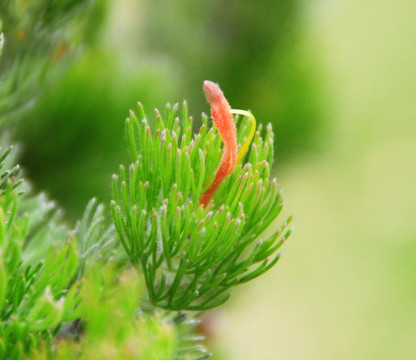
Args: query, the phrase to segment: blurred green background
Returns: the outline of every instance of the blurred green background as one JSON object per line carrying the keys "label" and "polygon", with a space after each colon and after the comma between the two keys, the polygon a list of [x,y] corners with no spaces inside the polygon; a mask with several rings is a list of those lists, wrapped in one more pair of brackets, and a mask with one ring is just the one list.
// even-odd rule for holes
{"label": "blurred green background", "polygon": [[69,218],[76,219],[92,195],[108,202],[110,195],[110,176],[127,157],[122,121],[138,99],[152,115],[152,108],[187,99],[196,120],[201,111],[209,112],[201,90],[202,81],[207,78],[219,83],[234,108],[250,108],[261,122],[272,122],[277,136],[277,160],[274,168],[286,196],[286,212],[294,215],[295,232],[283,249],[284,255],[276,268],[258,280],[239,289],[220,316],[216,332],[217,345],[232,360],[320,359],[416,359],[416,124],[415,120],[416,64],[416,2],[408,0],[397,2],[385,0],[351,1],[199,1],[183,0],[170,2],[123,0],[110,3],[100,36],[42,99],[39,106],[20,121],[16,137],[22,142],[23,166],[37,188],[49,191],[66,210]]}

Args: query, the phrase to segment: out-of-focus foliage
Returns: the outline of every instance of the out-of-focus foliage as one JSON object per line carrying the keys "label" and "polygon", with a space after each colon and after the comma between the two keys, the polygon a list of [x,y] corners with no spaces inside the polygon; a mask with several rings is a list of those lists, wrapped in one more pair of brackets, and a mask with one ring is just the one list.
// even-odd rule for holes
{"label": "out-of-focus foliage", "polygon": [[63,2],[55,1],[43,2],[45,1],[3,0],[0,4],[0,32],[3,32],[4,39],[4,47],[0,62],[0,124],[11,117],[15,112],[20,113],[28,106],[32,105],[35,98],[41,94],[44,86],[57,77],[65,68],[84,42],[94,38],[101,20],[105,2],[101,0],[75,0]]}

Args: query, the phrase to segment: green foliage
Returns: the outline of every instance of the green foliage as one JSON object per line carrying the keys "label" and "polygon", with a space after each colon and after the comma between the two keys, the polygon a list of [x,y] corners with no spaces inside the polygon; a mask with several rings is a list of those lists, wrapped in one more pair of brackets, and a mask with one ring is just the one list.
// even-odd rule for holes
{"label": "green foliage", "polygon": [[44,195],[34,197],[26,184],[27,192],[21,191],[22,179],[18,178],[19,166],[12,166],[10,170],[5,170],[11,147],[0,154],[0,168],[3,172],[0,178],[0,359],[21,359],[25,354],[29,354],[42,344],[51,346],[53,337],[58,334],[63,324],[79,318],[81,309],[78,305],[80,298],[79,282],[89,261],[119,264],[120,258],[114,255],[117,244],[114,238],[114,227],[105,225],[103,205],[96,205],[94,198],[88,205],[84,216],[71,235],[66,226],[62,224],[59,213],[52,202],[47,201]]}
{"label": "green foliage", "polygon": [[[273,161],[273,136],[271,125],[267,126],[264,136],[261,127],[256,133],[246,163],[239,164],[236,169],[224,182],[214,196],[213,202],[205,208],[199,204],[199,198],[213,180],[221,157],[221,139],[214,128],[208,128],[207,117],[203,116],[202,125],[198,133],[192,135],[192,118],[188,117],[186,103],[182,112],[182,125],[176,115],[177,105],[166,107],[164,117],[156,110],[156,127],[152,135],[143,107],[139,104],[139,121],[132,111],[126,122],[126,132],[133,164],[127,170],[121,165],[119,176],[113,175],[113,196],[112,209],[114,222],[122,244],[133,264],[139,267],[144,276],[148,292],[148,301],[158,307],[179,310],[203,310],[223,304],[230,296],[229,290],[232,286],[246,282],[269,270],[280,259],[277,251],[292,230],[287,230],[290,219],[272,236],[262,237],[263,232],[274,222],[282,207],[282,196],[278,189],[276,179],[270,180],[269,164]],[[249,133],[251,127],[241,118],[238,122],[238,144],[242,143]]]}
{"label": "green foliage", "polygon": [[[20,213],[19,204],[21,198],[15,187],[21,182],[15,178],[16,174],[10,178],[10,169],[5,176],[6,182],[2,182],[0,200],[0,348],[0,359],[7,358],[20,359],[23,353],[30,352],[37,344],[40,338],[49,339],[57,332],[60,323],[72,319],[73,309],[76,304],[76,292],[70,289],[70,284],[78,269],[79,258],[73,238],[60,245],[50,245],[42,261],[27,263],[24,260],[27,249],[26,244],[32,230],[31,215]],[[2,165],[10,149],[1,155]]]}

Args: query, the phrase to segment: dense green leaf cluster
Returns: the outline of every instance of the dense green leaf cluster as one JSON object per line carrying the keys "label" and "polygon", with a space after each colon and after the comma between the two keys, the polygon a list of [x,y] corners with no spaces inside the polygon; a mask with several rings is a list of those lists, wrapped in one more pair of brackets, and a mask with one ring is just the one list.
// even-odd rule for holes
{"label": "dense green leaf cluster", "polygon": [[[126,131],[133,163],[127,171],[122,165],[119,176],[113,175],[113,197],[112,208],[114,222],[123,245],[133,264],[139,267],[145,278],[149,302],[159,307],[178,310],[203,310],[218,306],[227,300],[230,295],[227,289],[257,277],[272,267],[279,259],[278,249],[291,232],[287,229],[290,219],[273,235],[263,236],[263,232],[274,222],[282,207],[282,196],[278,189],[276,179],[270,180],[270,166],[273,156],[273,136],[271,125],[267,126],[264,136],[261,126],[256,133],[246,163],[238,164],[237,168],[224,182],[214,196],[212,203],[205,208],[198,200],[213,180],[221,158],[221,139],[214,127],[209,128],[206,115],[202,117],[202,126],[196,134],[192,134],[192,118],[188,117],[186,103],[183,107],[182,122],[176,116],[177,106],[167,106],[163,117],[156,109],[156,127],[152,132],[143,108],[139,103],[139,120],[132,111],[126,122]],[[242,144],[249,135],[250,125],[243,118],[238,120],[238,144]]]}

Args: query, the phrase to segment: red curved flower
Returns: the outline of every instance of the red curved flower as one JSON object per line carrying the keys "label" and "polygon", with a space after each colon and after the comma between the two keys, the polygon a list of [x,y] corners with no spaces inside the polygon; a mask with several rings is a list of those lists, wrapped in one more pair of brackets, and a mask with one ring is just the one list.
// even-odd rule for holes
{"label": "red curved flower", "polygon": [[219,168],[217,171],[214,181],[205,193],[201,195],[199,202],[204,206],[208,205],[214,194],[222,182],[228,175],[232,173],[235,168],[237,161],[237,153],[236,128],[230,106],[218,85],[210,81],[206,80],[203,85],[205,95],[211,107],[211,112],[213,120],[223,141],[223,154]]}

